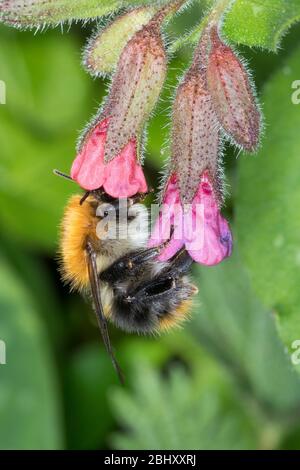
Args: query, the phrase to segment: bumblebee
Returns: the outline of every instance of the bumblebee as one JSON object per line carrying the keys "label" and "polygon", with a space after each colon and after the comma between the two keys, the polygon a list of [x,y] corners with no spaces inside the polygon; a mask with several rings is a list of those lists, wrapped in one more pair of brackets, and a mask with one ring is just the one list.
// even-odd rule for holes
{"label": "bumblebee", "polygon": [[[148,229],[144,227],[148,223],[147,210],[141,202],[146,195],[139,195],[125,200],[116,200],[101,191],[92,191],[84,196],[74,195],[67,204],[61,226],[60,257],[60,268],[63,280],[71,285],[71,289],[76,289],[90,297],[97,319],[106,350],[110,356],[121,381],[123,381],[122,372],[117,362],[110,342],[107,324],[107,319],[126,332],[144,334],[153,334],[162,332],[182,323],[189,316],[192,296],[197,293],[197,289],[190,281],[187,275],[193,261],[184,249],[168,262],[160,262],[156,259],[162,247],[147,248]],[[115,234],[111,236],[111,226]]]}

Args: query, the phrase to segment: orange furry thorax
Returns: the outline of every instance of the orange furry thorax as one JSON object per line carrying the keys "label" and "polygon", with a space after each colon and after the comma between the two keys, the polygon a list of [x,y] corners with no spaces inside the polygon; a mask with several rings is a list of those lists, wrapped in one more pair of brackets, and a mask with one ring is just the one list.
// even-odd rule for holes
{"label": "orange furry thorax", "polygon": [[96,241],[96,228],[98,220],[96,216],[96,209],[92,198],[88,198],[84,204],[80,205],[81,196],[75,195],[70,198],[65,210],[61,226],[60,253],[61,267],[62,277],[64,281],[70,283],[72,288],[82,290],[89,286],[89,281],[88,268],[87,266],[85,248],[87,237]]}

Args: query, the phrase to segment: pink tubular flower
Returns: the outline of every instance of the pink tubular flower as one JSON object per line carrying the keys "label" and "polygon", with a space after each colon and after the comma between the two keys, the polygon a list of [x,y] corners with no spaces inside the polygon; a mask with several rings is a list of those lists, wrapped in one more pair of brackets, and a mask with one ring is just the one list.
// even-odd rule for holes
{"label": "pink tubular flower", "polygon": [[[145,126],[157,102],[165,80],[167,68],[167,62],[166,53],[161,33],[161,24],[168,10],[154,16],[150,21],[134,34],[122,50],[112,81],[110,92],[101,111],[101,115],[85,135],[71,171],[71,176],[83,188],[87,190],[96,190],[102,188],[111,196],[117,198],[124,198],[147,192],[147,186],[140,163],[142,159],[141,154]],[[182,3],[178,1],[177,7]]]}
{"label": "pink tubular flower", "polygon": [[168,167],[168,175],[161,200],[162,207],[149,241],[149,247],[157,246],[165,244],[159,255],[159,261],[166,261],[173,257],[180,249],[185,248],[195,262],[209,266],[218,264],[225,258],[231,255],[232,247],[232,238],[228,222],[221,216],[220,209],[222,203],[221,158],[221,141],[220,128],[214,107],[214,103],[210,92],[207,87],[205,60],[208,45],[206,32],[200,39],[199,46],[195,53],[194,60],[178,88],[174,102],[172,117],[172,129],[171,156]]}
{"label": "pink tubular flower", "polygon": [[168,240],[171,232],[171,239],[167,246],[162,251],[159,256],[159,261],[166,261],[172,258],[184,245],[190,256],[197,262],[209,266],[218,264],[225,258],[231,255],[232,249],[232,238],[229,226],[227,222],[220,213],[215,192],[207,171],[202,174],[197,192],[191,204],[182,205],[178,188],[176,174],[172,174],[167,184],[159,217],[156,223],[149,242],[149,247],[158,246]]}
{"label": "pink tubular flower", "polygon": [[108,195],[117,198],[123,198],[130,197],[138,193],[143,193],[147,192],[147,186],[141,165],[137,162],[136,145],[136,141],[132,138],[115,158],[106,163],[104,160],[105,146],[109,122],[109,119],[104,119],[96,126],[88,136],[80,151],[72,165],[71,176],[81,187],[89,191],[103,188]]}

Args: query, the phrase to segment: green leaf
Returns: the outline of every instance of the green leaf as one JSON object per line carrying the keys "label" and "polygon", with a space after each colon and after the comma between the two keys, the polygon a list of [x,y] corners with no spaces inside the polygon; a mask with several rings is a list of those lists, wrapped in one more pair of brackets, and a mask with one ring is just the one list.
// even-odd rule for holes
{"label": "green leaf", "polygon": [[157,7],[144,7],[132,10],[117,18],[111,23],[103,29],[96,33],[89,43],[84,54],[84,64],[86,68],[92,75],[107,74],[113,72],[123,48],[135,33],[148,23],[158,9]]}
{"label": "green leaf", "polygon": [[[218,266],[210,268],[196,267],[199,278],[199,285],[202,308],[195,312],[195,318],[191,328],[194,333],[228,368],[252,402],[259,404],[264,413],[269,413],[273,416],[284,419],[292,418],[296,410],[300,409],[300,379],[293,369],[291,359],[285,351],[276,331],[275,322],[271,312],[265,309],[255,295],[252,289],[246,272],[240,262],[235,247],[235,253],[230,259]],[[251,230],[251,224],[247,223],[245,230]],[[257,190],[257,185],[253,183],[253,190]],[[253,259],[258,260],[257,252]]]}
{"label": "green leaf", "polygon": [[[296,22],[300,20],[300,4],[298,0],[223,0],[224,6],[228,5],[227,11],[224,7],[225,14],[223,26],[224,35],[231,41],[235,43],[264,48],[275,52],[279,47],[282,38],[288,29]],[[176,39],[170,47],[171,51],[174,52],[183,46],[194,45],[198,43],[203,26],[205,23],[205,17],[204,21],[194,27],[186,34]],[[214,5],[215,0],[205,0],[204,5],[207,12]]]}
{"label": "green leaf", "polygon": [[0,445],[2,449],[58,449],[62,447],[62,426],[59,399],[52,359],[49,351],[46,334],[38,318],[31,299],[27,294],[23,286],[9,266],[1,256],[0,269],[0,339],[6,343],[6,365],[0,365],[1,386],[0,391]]}
{"label": "green leaf", "polygon": [[297,94],[297,89],[292,88],[293,83],[300,77],[299,47],[268,84],[262,97],[267,126],[261,149],[255,158],[241,158],[239,164],[239,172],[237,196],[237,233],[239,240],[241,253],[248,267],[254,288],[266,306],[277,315],[279,328],[286,345],[290,347],[293,341],[300,338],[300,318],[299,313],[300,289],[300,221],[299,217],[300,197],[299,173],[300,167],[300,145],[299,140],[300,118],[300,107],[292,101],[293,93]]}
{"label": "green leaf", "polygon": [[298,0],[235,0],[231,9],[225,19],[224,32],[227,37],[234,42],[252,46],[262,47],[271,50],[276,51],[279,46],[281,38],[293,23],[300,20],[300,4]]}

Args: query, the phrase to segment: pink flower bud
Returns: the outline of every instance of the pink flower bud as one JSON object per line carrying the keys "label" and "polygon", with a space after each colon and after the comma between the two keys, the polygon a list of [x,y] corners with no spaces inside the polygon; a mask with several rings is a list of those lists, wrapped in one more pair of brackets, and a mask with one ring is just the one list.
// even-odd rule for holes
{"label": "pink flower bud", "polygon": [[87,190],[91,190],[103,188],[108,195],[117,198],[124,198],[132,196],[139,192],[143,193],[147,192],[147,184],[141,166],[137,161],[136,148],[136,141],[133,139],[129,141],[118,155],[114,159],[107,163],[104,160],[105,145],[109,120],[105,119],[98,124],[87,136],[83,145],[72,166],[71,173],[71,177],[83,188]]}
{"label": "pink flower bud", "polygon": [[257,148],[259,142],[261,123],[261,117],[249,75],[245,67],[232,49],[221,41],[218,32],[217,27],[213,26],[210,31],[211,47],[210,53],[208,58],[207,73],[207,80],[208,88],[213,100],[214,108],[220,123],[226,133],[239,145],[244,149],[251,152]]}
{"label": "pink flower bud", "polygon": [[184,203],[191,203],[195,195],[199,185],[200,178],[204,171],[208,170],[211,176],[213,183],[217,190],[220,190],[218,178],[219,168],[219,152],[220,142],[219,127],[210,94],[207,90],[205,80],[202,72],[192,66],[190,70],[187,74],[183,82],[178,89],[174,104],[173,113],[172,144],[172,153],[171,166],[175,169],[178,179],[178,185],[180,192],[181,201]]}
{"label": "pink flower bud", "polygon": [[158,23],[152,21],[133,36],[123,50],[112,83],[110,94],[103,115],[109,118],[109,124],[105,149],[105,161],[109,161],[120,152],[130,139],[135,138],[139,147],[144,126],[152,111],[159,97],[166,75],[167,61]]}
{"label": "pink flower bud", "polygon": [[178,187],[178,178],[176,174],[172,174],[167,184],[163,198],[161,211],[156,223],[149,242],[149,247],[158,246],[169,239],[172,232],[171,240],[165,249],[160,253],[159,260],[162,261],[170,260],[184,245],[190,256],[197,262],[209,266],[218,264],[225,258],[231,255],[232,249],[232,236],[227,222],[220,213],[217,198],[207,170],[201,177],[196,194],[191,204],[185,205],[182,204]]}

